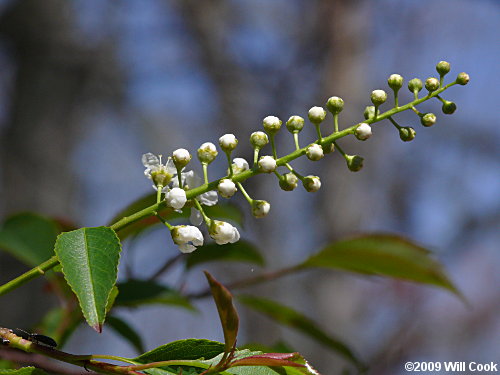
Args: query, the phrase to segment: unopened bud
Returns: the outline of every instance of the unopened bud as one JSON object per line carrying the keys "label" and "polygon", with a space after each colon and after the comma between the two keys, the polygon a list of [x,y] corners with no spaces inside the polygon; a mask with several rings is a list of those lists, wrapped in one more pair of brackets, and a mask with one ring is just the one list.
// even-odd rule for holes
{"label": "unopened bud", "polygon": [[292,133],[297,133],[301,131],[303,129],[304,125],[304,120],[302,117],[294,115],[290,117],[286,123],[286,126],[288,130]]}
{"label": "unopened bud", "polygon": [[229,152],[235,149],[238,143],[238,141],[234,135],[235,134],[226,134],[219,138],[219,144],[222,150],[226,152]]}
{"label": "unopened bud", "polygon": [[388,84],[390,88],[396,92],[400,90],[401,89],[403,85],[403,81],[404,81],[402,76],[398,74],[392,74],[388,79]]}
{"label": "unopened bud", "polygon": [[249,169],[249,165],[247,161],[243,158],[234,158],[233,160],[232,167],[233,171],[235,174],[243,172]]}
{"label": "unopened bud", "polygon": [[365,109],[364,114],[364,118],[367,120],[371,119],[375,117],[375,107],[373,106],[367,106]]}
{"label": "unopened bud", "polygon": [[324,120],[326,116],[326,112],[322,107],[316,106],[311,108],[308,112],[308,117],[310,121],[314,124],[318,125],[319,124]]}
{"label": "unopened bud", "polygon": [[254,200],[252,203],[252,213],[254,217],[258,218],[262,218],[266,216],[269,213],[270,209],[270,205],[267,201],[263,200]]}
{"label": "unopened bud", "polygon": [[387,95],[385,91],[380,89],[378,89],[373,91],[372,90],[371,96],[371,98],[370,96],[372,102],[375,106],[379,106],[384,103],[387,99]]}
{"label": "unopened bud", "polygon": [[371,127],[367,124],[366,123],[362,123],[356,128],[355,132],[355,136],[358,140],[362,140],[362,141],[366,140],[371,137],[372,133]]}
{"label": "unopened bud", "polygon": [[408,84],[408,88],[410,92],[415,93],[413,92],[418,92],[422,90],[423,85],[421,80],[417,78],[413,78],[415,79],[410,80]]}
{"label": "unopened bud", "polygon": [[223,179],[219,182],[218,186],[218,190],[222,197],[227,198],[229,198],[233,196],[237,190],[235,183],[232,180],[228,179]]}
{"label": "unopened bud", "polygon": [[457,77],[456,82],[461,85],[466,85],[469,81],[470,78],[468,74],[464,72],[460,73],[459,73]]}
{"label": "unopened bud", "polygon": [[325,144],[322,146],[324,154],[328,154],[334,152],[335,150],[335,144],[333,142]]}
{"label": "unopened bud", "polygon": [[436,66],[436,70],[440,76],[443,76],[447,74],[450,70],[450,65],[448,62],[444,61],[440,61]]}
{"label": "unopened bud", "polygon": [[294,190],[297,186],[298,182],[298,179],[296,175],[291,172],[289,172],[281,177],[279,180],[279,185],[282,190],[286,191],[290,191]]}
{"label": "unopened bud", "polygon": [[400,138],[402,141],[407,142],[411,141],[415,138],[416,132],[412,127],[403,127],[399,128],[399,134]]}
{"label": "unopened bud", "polygon": [[445,101],[442,106],[442,112],[449,115],[454,113],[456,111],[457,107],[455,103],[450,101]]}
{"label": "unopened bud", "polygon": [[309,159],[313,161],[317,161],[324,157],[324,155],[323,150],[321,145],[314,143],[309,146],[306,150],[306,155]]}
{"label": "unopened bud", "polygon": [[266,145],[269,141],[267,134],[261,131],[256,131],[251,134],[250,138],[250,142],[254,148],[259,149],[260,149]]}
{"label": "unopened bud", "polygon": [[214,144],[210,142],[205,142],[207,143],[203,143],[197,151],[198,158],[202,164],[203,163],[209,164],[217,157],[218,153]]}
{"label": "unopened bud", "polygon": [[335,96],[328,98],[326,105],[327,109],[333,114],[337,114],[341,112],[343,110],[344,104],[344,100],[339,97]]}
{"label": "unopened bud", "polygon": [[421,124],[424,126],[429,127],[435,124],[435,123],[437,119],[434,113],[425,113],[421,118]]}
{"label": "unopened bud", "polygon": [[183,148],[181,148],[174,151],[172,157],[175,166],[180,169],[185,167],[190,161],[192,157],[189,152],[189,151]]}
{"label": "unopened bud", "polygon": [[363,165],[364,158],[358,155],[346,155],[346,160],[349,171],[356,172],[362,169]]}
{"label": "unopened bud", "polygon": [[319,190],[321,186],[321,181],[319,177],[317,176],[306,176],[303,180],[303,185],[306,191],[309,192],[315,192]]}
{"label": "unopened bud", "polygon": [[439,89],[440,84],[438,79],[434,77],[430,77],[426,80],[425,85],[426,89],[430,92],[437,91],[435,90]]}
{"label": "unopened bud", "polygon": [[265,130],[268,134],[273,134],[277,133],[280,129],[282,124],[282,122],[278,117],[274,116],[268,116],[263,119],[263,126]]}
{"label": "unopened bud", "polygon": [[276,160],[271,156],[265,155],[267,156],[261,156],[258,162],[259,169],[263,172],[266,173],[270,173],[276,170],[277,164],[276,165]]}

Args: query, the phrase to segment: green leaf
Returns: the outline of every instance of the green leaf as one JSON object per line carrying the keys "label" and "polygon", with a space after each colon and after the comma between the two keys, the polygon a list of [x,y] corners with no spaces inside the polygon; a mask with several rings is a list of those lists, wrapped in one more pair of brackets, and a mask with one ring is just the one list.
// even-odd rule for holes
{"label": "green leaf", "polygon": [[210,287],[219,315],[224,334],[225,346],[225,354],[229,353],[235,348],[239,324],[239,318],[233,303],[232,294],[208,272],[204,271],[206,277],[209,283]]}
{"label": "green leaf", "polygon": [[236,261],[252,263],[261,266],[265,263],[264,259],[255,246],[248,242],[241,239],[240,241],[223,245],[211,244],[200,247],[194,252],[189,254],[186,258],[186,268],[189,269],[202,263],[217,261]]}
{"label": "green leaf", "polygon": [[253,309],[266,315],[278,322],[284,325],[294,328],[329,348],[349,360],[360,369],[364,368],[363,364],[354,354],[350,348],[338,339],[326,333],[324,329],[317,326],[316,323],[298,312],[282,304],[263,298],[245,295],[237,297],[238,301]]}
{"label": "green leaf", "polygon": [[36,266],[50,258],[54,253],[54,246],[59,230],[58,226],[54,221],[39,215],[32,213],[21,213],[10,217],[5,221],[0,231],[0,247],[21,261],[30,266]]}
{"label": "green leaf", "polygon": [[285,342],[280,340],[272,345],[271,346],[265,345],[258,343],[248,343],[242,346],[237,346],[241,349],[247,349],[253,351],[258,351],[266,353],[272,353],[270,352],[279,353],[290,353],[296,351],[292,347]]}
{"label": "green leaf", "polygon": [[134,362],[143,363],[142,364],[160,361],[175,360],[187,360],[210,359],[218,355],[224,351],[224,344],[214,341],[203,339],[188,339],[184,340],[179,340],[161,346],[132,359]]}
{"label": "green leaf", "polygon": [[[247,350],[242,350],[234,352],[234,362],[242,366],[228,368],[224,373],[239,375],[320,375],[317,371],[312,368],[299,353],[270,353],[266,354],[261,352],[254,352]],[[215,366],[222,358],[222,354],[218,356],[202,362],[211,366]],[[289,361],[285,362],[287,357]]]}
{"label": "green leaf", "polygon": [[[204,206],[205,212],[211,217],[215,217],[231,221],[239,225],[243,225],[243,213],[239,207],[229,202],[227,203],[220,203],[212,207]],[[142,197],[133,202],[128,206],[117,214],[111,221],[109,225],[118,221],[122,218],[131,215],[156,203],[156,192]],[[138,235],[148,228],[161,223],[156,216],[150,216],[137,221],[120,230],[118,234],[121,240],[131,236]],[[184,208],[180,214],[167,207],[163,207],[158,210],[160,215],[167,220],[171,221],[179,219],[187,219],[190,215],[190,208]]]}
{"label": "green leaf", "polygon": [[443,270],[441,264],[431,257],[430,251],[400,236],[383,234],[370,234],[349,239],[330,244],[318,253],[312,256],[302,264],[306,267],[318,267],[342,269],[364,274],[372,274],[384,276],[389,276],[442,287],[460,295]]}
{"label": "green leaf", "polygon": [[106,321],[109,326],[126,340],[139,352],[143,352],[144,350],[142,340],[140,336],[136,332],[129,324],[120,318],[113,316],[108,316]]}
{"label": "green leaf", "polygon": [[117,271],[121,248],[120,242],[114,231],[107,227],[98,227],[96,228],[82,228],[74,231],[62,233],[57,239],[55,250],[62,268],[66,281],[78,298],[83,314],[89,325],[98,332],[101,332],[105,317],[107,302],[117,277]]}
{"label": "green leaf", "polygon": [[15,369],[0,369],[0,375],[48,375],[46,372],[38,368],[32,367],[21,367],[23,368]]}
{"label": "green leaf", "polygon": [[141,280],[129,280],[125,282],[117,284],[119,293],[115,301],[115,305],[133,306],[137,306],[145,304],[162,304],[173,305],[195,311],[197,311],[187,298],[183,297],[180,293],[175,290],[159,284],[153,281]]}

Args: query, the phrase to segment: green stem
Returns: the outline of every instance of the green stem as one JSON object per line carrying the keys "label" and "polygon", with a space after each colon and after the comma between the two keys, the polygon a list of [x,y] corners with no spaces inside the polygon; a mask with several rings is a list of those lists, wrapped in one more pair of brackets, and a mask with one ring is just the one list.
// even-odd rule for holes
{"label": "green stem", "polygon": [[254,151],[254,160],[253,158],[254,167],[256,166],[258,162],[258,158],[260,150],[259,148],[255,148]]}
{"label": "green stem", "polygon": [[[187,200],[192,199],[208,191],[216,189],[219,182],[225,178],[231,178],[233,182],[237,183],[241,182],[258,174],[263,173],[256,167],[237,174],[231,174],[232,166],[230,162],[230,176],[224,176],[209,183],[189,190],[186,193]],[[0,295],[4,294],[34,278],[41,275],[58,264],[57,256],[52,258],[22,275],[14,279],[0,287]],[[362,121],[368,124],[373,124],[381,121],[401,112],[411,109],[416,110],[415,106],[420,104],[431,98],[436,97],[445,90],[457,84],[456,82],[452,82],[447,85],[440,88],[429,95],[415,100],[397,108],[393,108],[379,115],[375,118]],[[137,221],[153,215],[161,209],[166,202],[162,201],[151,206],[145,208],[129,216],[124,217],[110,226],[111,229],[118,231]],[[337,145],[335,141],[348,135],[353,134],[359,123],[358,121],[356,124],[339,132],[335,132],[323,138],[320,144],[327,145],[333,142],[341,154],[345,155],[342,149]],[[302,156],[306,153],[307,146],[296,150],[287,155],[277,159],[277,166],[283,166],[292,161]],[[271,144],[274,145],[274,139],[271,135]],[[231,155],[227,154],[229,160]],[[274,146],[273,151],[275,152]]]}
{"label": "green stem", "polygon": [[37,277],[43,275],[46,271],[51,269],[59,263],[57,256],[53,256],[48,260],[42,263],[38,266],[28,271],[14,279],[1,286],[0,287],[0,296],[7,293],[11,290],[16,288]]}
{"label": "green stem", "polygon": [[295,171],[293,167],[288,163],[285,164],[285,165],[290,171],[291,172],[296,176],[302,181],[304,180],[304,177],[302,175]]}
{"label": "green stem", "polygon": [[246,191],[240,182],[237,182],[236,184],[241,192],[244,196],[250,205],[252,205],[253,201],[253,200]]}
{"label": "green stem", "polygon": [[206,163],[202,163],[202,166],[204,178],[204,183],[207,184],[208,184],[209,180],[208,182],[208,164]]}
{"label": "green stem", "polygon": [[162,185],[158,185],[157,188],[157,195],[156,200],[157,204],[160,203],[161,199],[161,196],[163,187]]}
{"label": "green stem", "polygon": [[294,132],[293,135],[296,151],[297,150],[301,149],[300,148],[299,143],[299,134],[298,132]]}
{"label": "green stem", "polygon": [[182,168],[176,167],[177,173],[177,175],[179,187],[180,188],[182,189],[183,186],[182,181],[182,173],[181,175]]}
{"label": "green stem", "polygon": [[339,115],[340,114],[336,113],[332,116],[334,116],[334,132],[337,133],[339,132],[339,126],[338,119]]}
{"label": "green stem", "polygon": [[397,123],[392,117],[387,118],[390,120],[390,121],[398,130],[401,129],[401,126],[398,124]]}
{"label": "green stem", "polygon": [[226,155],[228,163],[229,175],[230,179],[234,174],[232,165],[231,156],[231,152],[229,151],[224,153],[226,153]]}
{"label": "green stem", "polygon": [[206,215],[202,206],[196,198],[193,199],[193,200],[197,209],[199,210],[207,226],[210,227],[210,225],[212,221],[212,219],[211,219]]}
{"label": "green stem", "polygon": [[321,129],[320,128],[320,124],[315,124],[315,126],[318,138],[318,143],[321,143],[322,139]]}
{"label": "green stem", "polygon": [[269,136],[274,158],[277,160],[278,158],[277,159],[277,155],[274,139],[274,134],[270,134]]}
{"label": "green stem", "polygon": [[394,90],[394,98],[395,108],[398,108],[399,106],[399,95],[398,97],[399,90]]}

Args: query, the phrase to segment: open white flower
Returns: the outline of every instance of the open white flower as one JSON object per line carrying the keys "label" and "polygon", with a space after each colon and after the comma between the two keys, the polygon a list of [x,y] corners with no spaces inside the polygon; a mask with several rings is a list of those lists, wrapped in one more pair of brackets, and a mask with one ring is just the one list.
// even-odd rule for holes
{"label": "open white flower", "polygon": [[[203,179],[199,176],[192,170],[181,174],[181,177],[184,187],[189,190],[203,185]],[[207,206],[212,206],[216,204],[218,200],[217,192],[212,190],[204,193],[198,196],[197,198],[200,203]],[[178,181],[174,181],[173,184],[174,186],[178,186]]]}
{"label": "open white flower", "polygon": [[180,225],[178,226],[174,226],[171,230],[171,235],[173,240],[175,244],[177,244],[181,252],[186,253],[190,253],[196,250],[197,246],[202,246],[204,241],[203,236],[201,232],[198,228],[193,226]]}
{"label": "open white flower", "polygon": [[151,153],[147,153],[142,155],[142,163],[146,169],[144,172],[145,176],[154,181],[153,187],[158,190],[158,186],[165,187],[169,184],[172,179],[177,173],[175,166],[171,158],[168,158],[166,164],[163,164],[161,160],[161,155],[157,156]]}
{"label": "open white flower", "polygon": [[211,225],[209,231],[210,236],[214,239],[216,243],[220,245],[237,242],[240,238],[240,235],[237,229],[229,223],[217,220],[213,220]]}
{"label": "open white flower", "polygon": [[233,196],[237,190],[235,183],[232,180],[228,179],[224,179],[219,182],[218,186],[218,190],[221,195],[225,198],[229,198]]}
{"label": "open white flower", "polygon": [[165,198],[168,205],[173,208],[177,210],[179,210],[183,208],[187,200],[185,190],[182,189],[177,187],[173,188],[167,192]]}

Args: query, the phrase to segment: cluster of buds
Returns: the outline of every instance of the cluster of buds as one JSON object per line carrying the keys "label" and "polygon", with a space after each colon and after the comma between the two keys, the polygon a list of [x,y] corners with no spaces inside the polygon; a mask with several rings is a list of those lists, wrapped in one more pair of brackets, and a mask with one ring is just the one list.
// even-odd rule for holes
{"label": "cluster of buds", "polygon": [[[292,134],[296,150],[286,155],[278,158],[275,139],[282,127],[282,120],[275,116],[268,116],[263,119],[263,131],[254,131],[249,138],[254,151],[253,165],[241,157],[232,158],[239,142],[234,134],[226,134],[219,138],[219,147],[226,156],[228,168],[227,175],[209,183],[208,174],[208,167],[219,154],[215,144],[208,142],[202,144],[196,152],[203,169],[203,178],[196,175],[192,170],[184,171],[193,158],[188,150],[181,148],[174,151],[163,165],[162,157],[147,153],[142,158],[146,176],[153,181],[153,186],[157,192],[157,203],[163,202],[174,210],[191,209],[191,225],[172,226],[160,216],[160,220],[170,229],[173,240],[182,252],[191,252],[204,243],[203,233],[196,227],[205,222],[208,233],[217,244],[235,243],[240,237],[238,229],[226,222],[209,218],[202,207],[214,205],[218,202],[218,195],[228,199],[239,191],[249,203],[253,215],[257,218],[265,217],[269,213],[270,205],[267,201],[252,199],[241,183],[259,173],[275,174],[280,188],[285,191],[293,191],[301,182],[306,192],[317,192],[321,186],[320,177],[311,175],[304,176],[292,167],[291,161],[305,155],[310,161],[317,161],[335,150],[343,157],[349,170],[355,172],[362,169],[364,160],[361,156],[348,154],[338,145],[337,140],[345,136],[354,135],[358,140],[367,141],[372,135],[372,124],[387,119],[398,129],[400,139],[406,142],[413,140],[416,134],[414,128],[400,126],[392,116],[398,113],[410,109],[418,115],[422,125],[428,127],[436,124],[436,115],[432,113],[421,113],[415,106],[429,99],[436,98],[442,102],[442,113],[451,115],[456,109],[455,103],[443,99],[439,94],[455,84],[464,85],[468,83],[470,77],[465,73],[460,73],[454,82],[444,86],[444,77],[450,70],[450,64],[442,60],[435,68],[440,78],[430,77],[424,83],[418,78],[411,79],[407,86],[414,97],[413,101],[400,107],[398,94],[405,82],[400,74],[392,74],[388,79],[388,85],[395,95],[393,108],[381,114],[380,108],[388,99],[387,93],[381,89],[373,90],[370,95],[371,105],[365,108],[363,121],[343,130],[339,130],[339,115],[344,107],[344,100],[334,95],[327,100],[325,107],[314,106],[308,112],[307,117],[315,129],[317,135],[316,140],[304,147],[300,147],[299,136],[305,125],[304,117],[296,115],[291,116],[286,123],[286,129]],[[333,117],[333,129],[325,137],[323,124],[329,111]],[[260,155],[261,151],[269,144],[271,149],[268,155]],[[424,86],[427,91],[426,96],[418,97]],[[285,169],[286,173],[279,171]]]}

